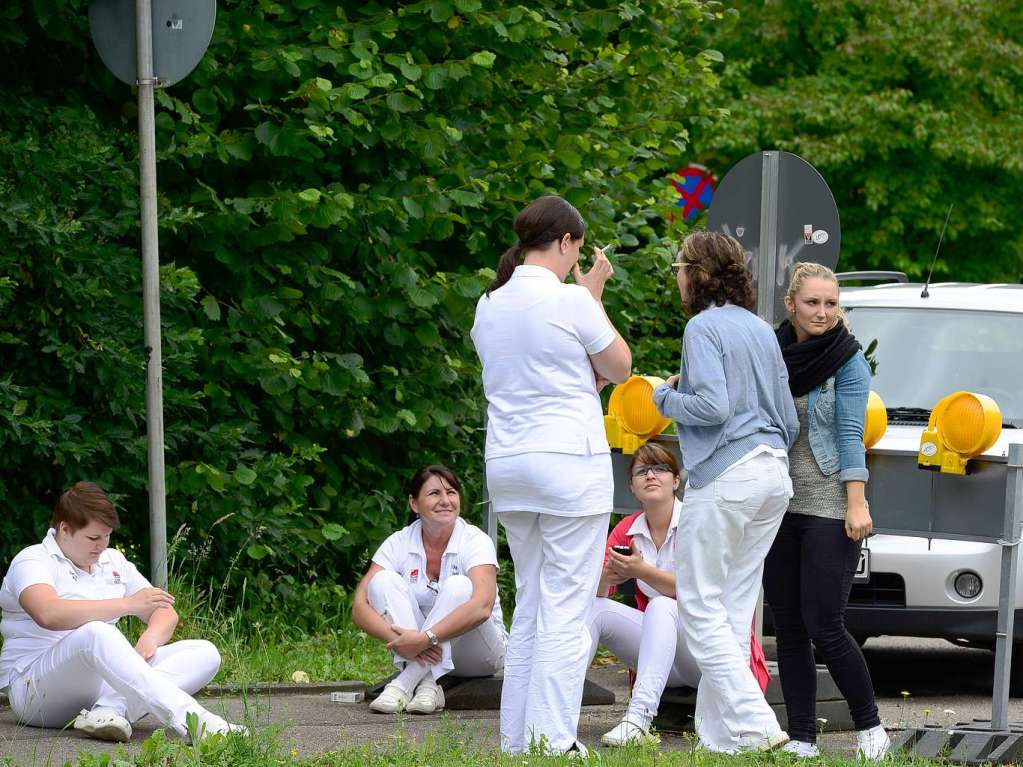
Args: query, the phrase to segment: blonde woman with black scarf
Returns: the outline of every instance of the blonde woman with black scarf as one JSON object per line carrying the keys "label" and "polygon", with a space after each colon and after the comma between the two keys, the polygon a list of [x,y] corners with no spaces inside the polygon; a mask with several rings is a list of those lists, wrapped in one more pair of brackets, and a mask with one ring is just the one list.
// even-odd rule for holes
{"label": "blonde woman with black scarf", "polygon": [[871,533],[872,522],[865,499],[866,469],[863,433],[871,373],[859,344],[846,327],[840,311],[837,278],[829,268],[810,262],[796,265],[785,300],[790,319],[777,330],[801,427],[800,434],[788,457],[794,495],[766,561],[764,579],[766,597],[774,615],[780,676],[788,717],[789,742],[784,749],[799,757],[817,757],[815,701],[816,671],[813,646],[821,653],[833,679],[848,703],[856,729],[860,756],[878,760],[887,753],[890,741],[880,722],[871,679],[860,647],[844,627],[844,614],[863,540]]}

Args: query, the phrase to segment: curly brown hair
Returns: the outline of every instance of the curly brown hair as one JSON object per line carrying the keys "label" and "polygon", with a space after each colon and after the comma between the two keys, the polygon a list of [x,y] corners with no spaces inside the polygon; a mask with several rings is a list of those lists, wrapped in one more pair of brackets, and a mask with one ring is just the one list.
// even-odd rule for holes
{"label": "curly brown hair", "polygon": [[683,299],[683,307],[688,315],[692,316],[712,305],[720,306],[728,302],[752,311],[756,308],[756,296],[750,272],[746,265],[746,253],[739,242],[731,236],[709,231],[692,232],[684,239],[679,254],[680,262],[691,265],[686,268],[687,292]]}

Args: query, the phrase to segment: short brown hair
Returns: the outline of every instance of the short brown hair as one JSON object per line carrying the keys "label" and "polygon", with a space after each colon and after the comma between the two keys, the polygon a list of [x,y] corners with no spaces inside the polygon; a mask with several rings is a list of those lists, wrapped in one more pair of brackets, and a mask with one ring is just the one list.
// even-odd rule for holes
{"label": "short brown hair", "polygon": [[80,481],[64,492],[55,505],[51,525],[54,529],[58,529],[61,522],[66,523],[73,533],[94,521],[101,522],[116,531],[120,524],[118,515],[110,498],[100,486],[92,482]]}
{"label": "short brown hair", "polygon": [[720,306],[728,302],[751,311],[755,310],[756,298],[751,275],[746,265],[746,252],[738,241],[730,236],[715,232],[697,231],[688,235],[683,242],[679,254],[679,261],[693,265],[687,268],[687,295],[682,299],[685,311],[691,317],[712,305]]}
{"label": "short brown hair", "polygon": [[634,453],[628,467],[630,479],[634,469],[637,464],[649,466],[660,464],[664,464],[670,467],[674,476],[679,478],[681,470],[678,461],[673,453],[659,444],[647,442]]}

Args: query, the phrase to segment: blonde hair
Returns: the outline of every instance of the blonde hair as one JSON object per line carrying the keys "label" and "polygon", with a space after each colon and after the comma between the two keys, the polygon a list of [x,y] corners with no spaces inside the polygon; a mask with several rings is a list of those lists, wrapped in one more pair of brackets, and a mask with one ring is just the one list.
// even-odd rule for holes
{"label": "blonde hair", "polygon": [[[786,296],[794,303],[798,293],[807,279],[823,279],[833,282],[838,288],[838,280],[836,274],[827,266],[814,262],[798,262],[793,268]],[[837,321],[847,325],[845,312],[839,307],[837,311]]]}

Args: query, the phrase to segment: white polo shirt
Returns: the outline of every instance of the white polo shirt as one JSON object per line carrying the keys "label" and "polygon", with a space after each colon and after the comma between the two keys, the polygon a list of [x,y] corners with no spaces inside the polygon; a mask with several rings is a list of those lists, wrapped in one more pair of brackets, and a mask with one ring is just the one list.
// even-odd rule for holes
{"label": "white polo shirt", "polygon": [[538,452],[584,455],[610,452],[604,429],[603,413],[589,356],[604,351],[616,337],[600,306],[584,286],[563,284],[551,270],[535,265],[519,265],[508,282],[490,295],[479,298],[471,336],[482,365],[483,386],[488,402],[487,459]]}
{"label": "white polo shirt", "polygon": [[[480,565],[491,565],[498,567],[496,551],[492,540],[479,528],[458,518],[447,546],[442,556],[438,581],[431,582],[427,573],[427,558],[422,539],[422,523],[418,520],[388,537],[381,545],[373,556],[372,561],[381,567],[399,573],[410,586],[423,613],[427,615],[434,605],[437,593],[443,586],[447,578],[453,575],[468,575],[469,570]],[[499,596],[495,590],[495,600],[491,620],[500,630],[505,631]]]}
{"label": "white polo shirt", "polygon": [[[681,508],[681,502],[675,499],[671,520],[665,539],[660,548],[656,547],[650,532],[645,513],[639,515],[633,522],[626,534],[631,538],[634,550],[641,554],[644,561],[660,570],[671,572],[675,571],[676,536]],[[646,582],[637,578],[637,586],[643,594],[649,598],[659,597],[662,593]]]}
{"label": "white polo shirt", "polygon": [[90,573],[83,571],[66,558],[55,540],[55,531],[51,528],[41,543],[25,548],[14,557],[0,587],[0,608],[2,615],[0,628],[4,643],[0,652],[0,690],[11,684],[12,677],[21,673],[40,655],[71,632],[67,631],[52,631],[39,626],[18,603],[21,593],[30,586],[38,584],[51,585],[60,599],[89,600],[124,598],[152,585],[117,549],[108,548],[102,553]]}

